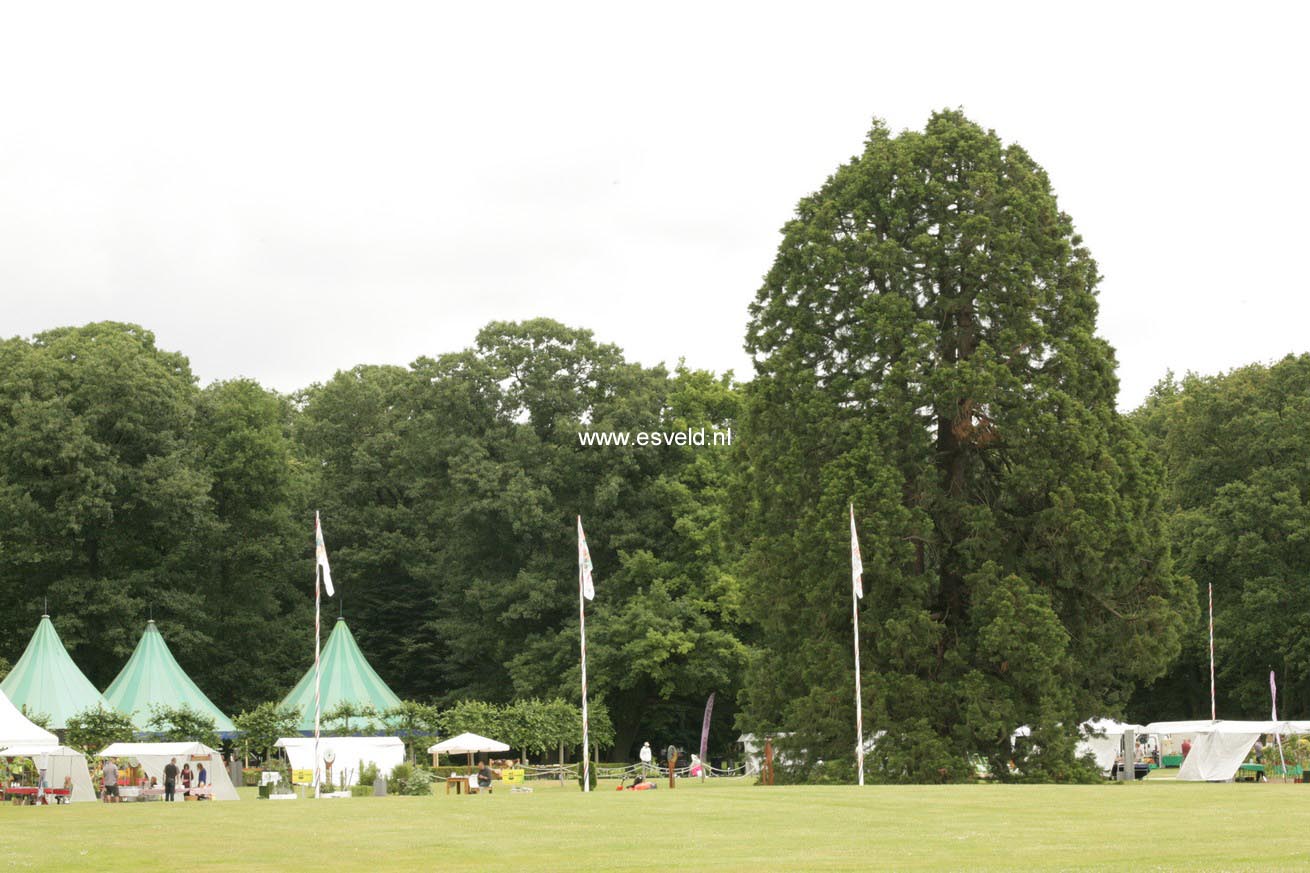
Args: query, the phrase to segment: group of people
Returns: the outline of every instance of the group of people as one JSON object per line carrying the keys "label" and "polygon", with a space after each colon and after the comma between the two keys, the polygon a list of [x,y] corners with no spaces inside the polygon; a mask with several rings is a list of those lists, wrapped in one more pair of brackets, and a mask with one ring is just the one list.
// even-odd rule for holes
{"label": "group of people", "polygon": [[[178,783],[181,782],[183,796],[191,793],[192,789],[208,785],[208,775],[203,762],[198,762],[196,769],[192,770],[190,762],[184,762],[180,770],[175,757],[163,769],[163,790],[164,800],[171,802],[176,800]],[[120,769],[116,760],[112,758],[107,758],[103,761],[101,776],[101,799],[108,803],[121,802],[122,798],[120,791]],[[148,790],[158,790],[159,786],[157,777],[147,775],[142,768],[136,787]]]}

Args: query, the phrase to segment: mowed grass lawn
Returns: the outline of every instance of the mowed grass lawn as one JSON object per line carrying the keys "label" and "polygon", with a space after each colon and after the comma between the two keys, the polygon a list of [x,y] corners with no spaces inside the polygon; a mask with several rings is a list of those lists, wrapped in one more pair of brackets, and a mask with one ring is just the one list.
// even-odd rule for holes
{"label": "mowed grass lawn", "polygon": [[511,794],[505,787],[488,796],[357,798],[327,801],[82,805],[57,808],[0,807],[0,869],[193,870],[697,870],[1310,870],[1310,785],[1188,784],[1160,780],[1130,785],[1058,786],[757,787],[743,780],[720,780],[641,793],[613,791],[613,784],[585,797],[575,788],[540,784],[532,794]]}

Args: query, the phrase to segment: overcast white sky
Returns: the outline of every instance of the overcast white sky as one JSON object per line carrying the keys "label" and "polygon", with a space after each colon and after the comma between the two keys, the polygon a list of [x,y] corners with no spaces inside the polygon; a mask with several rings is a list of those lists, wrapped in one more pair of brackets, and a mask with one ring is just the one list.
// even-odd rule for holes
{"label": "overcast white sky", "polygon": [[1290,4],[1156,7],[1106,4],[876,3],[723,6],[665,3],[622,11],[619,4],[314,4],[54,3],[8,4],[0,15],[0,336],[110,318],[151,327],[164,347],[185,352],[202,382],[245,375],[289,391],[359,363],[398,363],[467,346],[486,321],[547,316],[591,329],[638,360],[751,372],[742,345],[747,310],[795,203],[859,150],[872,117],[920,129],[933,109],[956,105],[1043,163],[1103,271],[1100,331],[1119,351],[1122,407],[1135,406],[1168,368],[1212,372],[1305,349],[1310,293],[1303,264],[1310,182],[1306,121],[1305,16]]}

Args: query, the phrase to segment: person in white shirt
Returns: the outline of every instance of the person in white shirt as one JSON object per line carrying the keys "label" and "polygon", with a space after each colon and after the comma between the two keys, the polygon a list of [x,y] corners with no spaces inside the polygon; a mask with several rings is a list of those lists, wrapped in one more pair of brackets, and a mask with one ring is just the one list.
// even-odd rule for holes
{"label": "person in white shirt", "polygon": [[643,744],[639,756],[641,762],[642,776],[648,775],[649,769],[652,762],[652,750],[648,741]]}

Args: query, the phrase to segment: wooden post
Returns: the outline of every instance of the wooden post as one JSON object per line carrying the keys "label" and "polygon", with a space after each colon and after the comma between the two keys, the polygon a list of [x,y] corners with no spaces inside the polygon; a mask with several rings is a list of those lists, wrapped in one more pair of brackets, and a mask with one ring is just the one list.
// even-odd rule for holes
{"label": "wooden post", "polygon": [[676,788],[676,777],[675,772],[678,756],[677,749],[671,744],[666,751],[669,774],[669,785],[670,789]]}
{"label": "wooden post", "polygon": [[562,786],[564,782],[564,772],[565,758],[564,743],[561,741],[559,748],[559,781]]}
{"label": "wooden post", "polygon": [[763,767],[761,777],[761,783],[770,786],[774,784],[774,752],[771,738],[767,738],[765,742]]}

